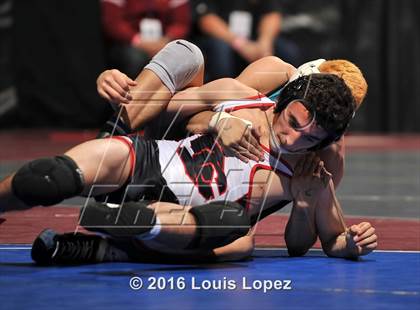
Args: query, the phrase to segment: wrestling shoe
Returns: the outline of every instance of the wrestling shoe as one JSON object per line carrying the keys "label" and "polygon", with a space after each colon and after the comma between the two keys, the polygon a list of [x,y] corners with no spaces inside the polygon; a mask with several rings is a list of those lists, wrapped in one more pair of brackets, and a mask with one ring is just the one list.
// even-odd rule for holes
{"label": "wrestling shoe", "polygon": [[36,238],[33,244],[31,254],[33,260],[40,265],[66,265],[89,264],[104,262],[121,261],[127,261],[128,257],[126,253],[116,248],[109,245],[106,238],[96,235],[90,235],[79,233],[71,233],[59,234],[51,229],[46,229]]}

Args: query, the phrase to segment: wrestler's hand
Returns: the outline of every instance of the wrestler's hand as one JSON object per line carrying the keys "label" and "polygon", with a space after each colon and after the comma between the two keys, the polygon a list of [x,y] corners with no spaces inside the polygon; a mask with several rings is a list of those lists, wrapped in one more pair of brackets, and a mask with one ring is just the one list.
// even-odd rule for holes
{"label": "wrestler's hand", "polygon": [[217,122],[215,129],[217,133],[217,139],[223,148],[226,155],[233,155],[246,163],[250,160],[258,161],[264,159],[263,150],[259,143],[260,133],[258,129],[255,129],[241,120],[236,118],[226,118]]}
{"label": "wrestler's hand", "polygon": [[109,101],[118,104],[128,104],[132,97],[129,92],[131,87],[136,86],[137,82],[131,79],[123,73],[115,69],[110,70],[106,70],[100,74],[97,80],[97,90],[100,96]]}
{"label": "wrestler's hand", "polygon": [[346,247],[350,257],[356,257],[368,254],[375,250],[378,244],[377,241],[377,236],[375,233],[375,228],[368,222],[363,222],[357,225],[353,225],[347,229],[346,234]]}
{"label": "wrestler's hand", "polygon": [[304,156],[296,165],[294,169],[294,173],[291,179],[291,192],[294,200],[301,200],[312,203],[318,199],[319,193],[327,187],[331,179],[332,175],[325,169],[323,161],[312,152]]}

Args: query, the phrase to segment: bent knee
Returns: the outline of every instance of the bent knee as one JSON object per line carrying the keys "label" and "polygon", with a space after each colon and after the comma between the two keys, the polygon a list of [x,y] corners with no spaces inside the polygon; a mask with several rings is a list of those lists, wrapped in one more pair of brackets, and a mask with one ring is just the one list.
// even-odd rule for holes
{"label": "bent knee", "polygon": [[204,58],[200,49],[194,44],[185,40],[176,40],[169,43],[153,57],[151,61],[145,68],[154,72],[159,77],[162,82],[169,90],[173,94],[177,91],[181,90],[193,80],[203,66],[204,64]]}
{"label": "bent knee", "polygon": [[56,204],[65,199],[78,195],[82,192],[85,183],[83,173],[75,162],[68,156],[58,156],[38,159],[29,162],[24,165],[16,172],[11,181],[12,191],[17,198],[29,206],[38,206],[36,205],[48,206]]}

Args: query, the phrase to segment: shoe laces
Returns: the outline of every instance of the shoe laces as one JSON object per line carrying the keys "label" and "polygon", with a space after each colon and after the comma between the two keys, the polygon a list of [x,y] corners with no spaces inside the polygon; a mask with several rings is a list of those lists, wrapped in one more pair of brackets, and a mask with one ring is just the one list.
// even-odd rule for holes
{"label": "shoe laces", "polygon": [[97,240],[97,238],[93,238],[90,236],[82,236],[77,234],[75,235],[62,236],[66,238],[59,238],[57,246],[58,249],[53,258],[58,261],[75,262],[86,262],[93,261]]}

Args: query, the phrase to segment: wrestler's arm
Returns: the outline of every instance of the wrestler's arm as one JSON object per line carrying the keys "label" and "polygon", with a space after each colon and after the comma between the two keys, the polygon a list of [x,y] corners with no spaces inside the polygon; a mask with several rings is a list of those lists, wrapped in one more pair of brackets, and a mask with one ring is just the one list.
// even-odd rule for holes
{"label": "wrestler's arm", "polygon": [[[254,249],[254,240],[252,236],[245,236],[237,239],[228,245],[210,250],[193,250],[177,249],[176,251],[166,248],[154,248],[153,251],[154,255],[162,256],[162,258],[171,257],[174,261],[201,262],[217,262],[238,261],[246,259],[250,257]],[[147,252],[143,254],[147,254],[149,250],[142,249]],[[150,244],[148,246],[150,250]]]}
{"label": "wrestler's arm", "polygon": [[316,203],[309,202],[302,196],[294,201],[293,209],[286,228],[285,239],[290,256],[300,256],[305,254],[315,242],[318,234],[324,251],[329,256],[343,258],[355,258],[359,256],[368,254],[377,247],[377,237],[374,229],[369,222],[364,222],[347,228],[344,221],[342,209],[335,195],[334,186],[332,180],[325,191],[323,191]]}
{"label": "wrestler's arm", "polygon": [[291,180],[290,190],[290,194],[293,198],[294,203],[291,215],[287,224],[285,236],[287,246],[290,254],[294,256],[305,254],[316,240],[317,234],[320,239],[324,250],[327,255],[335,257],[351,258],[370,253],[377,245],[377,237],[375,234],[375,229],[369,223],[365,222],[347,228],[345,224],[341,207],[336,197],[333,179],[331,175],[324,170],[323,163],[315,154],[310,154],[299,160],[294,169],[294,174]]}
{"label": "wrestler's arm", "polygon": [[261,92],[261,93],[266,94],[275,89],[285,84],[296,71],[296,68],[292,65],[283,61],[279,58],[274,56],[267,56],[256,61],[247,66],[236,79],[242,83]]}
{"label": "wrestler's arm", "polygon": [[287,186],[284,186],[286,193],[292,197],[293,204],[290,216],[285,229],[285,240],[287,247],[290,256],[303,256],[313,245],[317,239],[317,232],[315,222],[315,204],[317,200],[317,193],[322,189],[321,175],[315,179],[314,174],[319,173],[321,163],[319,158],[312,153],[304,156],[298,159],[297,163],[294,167],[294,173]]}
{"label": "wrestler's arm", "polygon": [[[193,115],[203,111],[207,111],[212,109],[219,103],[223,101],[248,97],[257,95],[259,93],[256,90],[251,88],[232,78],[222,78],[205,84],[199,87],[190,88],[175,94],[170,101],[165,113],[167,117],[177,116],[177,121],[181,121]],[[203,125],[201,126],[208,126],[207,117],[204,121],[200,120]]]}
{"label": "wrestler's arm", "polygon": [[214,257],[217,262],[236,261],[242,260],[246,259],[250,257],[254,249],[254,240],[252,236],[244,236],[223,247],[217,248],[212,250]]}
{"label": "wrestler's arm", "polygon": [[285,240],[289,255],[292,256],[302,256],[313,246],[317,239],[317,234],[315,222],[315,209],[305,202],[300,195],[295,199],[293,200],[293,204],[290,216],[285,229]]}
{"label": "wrestler's arm", "polygon": [[335,188],[339,188],[338,187],[344,175],[344,170],[345,160],[344,162],[345,155],[345,151],[344,136],[340,140],[324,149],[316,152],[317,154],[324,163],[326,170],[332,174],[332,178]]}
{"label": "wrestler's arm", "polygon": [[[247,86],[256,90],[261,93],[267,93],[285,84],[296,71],[295,67],[274,56],[269,56],[260,59],[247,66],[235,80]],[[187,130],[193,133],[205,133],[209,130],[208,125],[212,116],[217,112],[208,111],[204,111],[190,117],[187,126]]]}
{"label": "wrestler's arm", "polygon": [[201,112],[196,114],[191,117],[186,125],[186,128],[189,132],[198,134],[199,133],[207,133],[212,131],[209,128],[209,124],[212,117],[217,113],[213,111],[203,111]]}
{"label": "wrestler's arm", "polygon": [[[338,184],[342,177],[343,171],[343,153],[344,149],[340,149],[342,145],[340,140],[340,142],[329,147],[317,153],[310,153],[300,158],[294,168],[294,174],[290,183],[290,193],[293,198],[293,207],[286,228],[285,235],[285,239],[290,256],[300,256],[305,254],[313,245],[316,241],[318,233],[317,229],[315,212],[318,200],[328,183],[332,180],[333,184]],[[334,174],[331,175],[330,171]]]}
{"label": "wrestler's arm", "polygon": [[368,254],[374,250],[377,246],[377,236],[373,227],[367,222],[363,222],[357,225],[353,225],[347,229],[345,224],[341,207],[336,197],[333,182],[330,181],[329,186],[321,194],[316,207],[315,215],[316,225],[324,252],[329,256],[333,257],[350,258],[355,258],[359,256]]}

